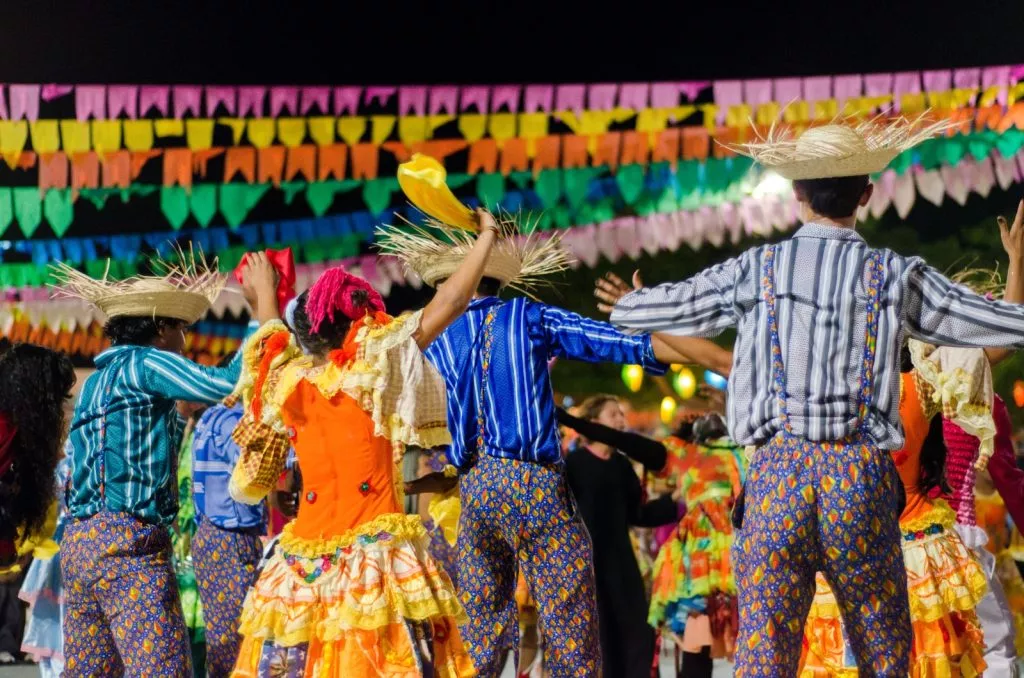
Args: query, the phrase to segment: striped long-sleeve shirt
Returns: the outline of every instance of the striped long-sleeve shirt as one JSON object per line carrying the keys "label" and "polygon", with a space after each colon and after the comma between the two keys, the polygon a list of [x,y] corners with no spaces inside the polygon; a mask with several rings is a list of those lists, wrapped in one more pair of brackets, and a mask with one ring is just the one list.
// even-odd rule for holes
{"label": "striped long-sleeve shirt", "polygon": [[[794,433],[813,441],[837,440],[856,432],[858,419],[857,396],[861,358],[864,353],[866,314],[866,259],[871,250],[854,230],[809,223],[778,247],[775,259],[775,286],[779,335],[785,371],[788,412]],[[640,290],[621,298],[611,316],[612,323],[638,330],[690,336],[714,337],[730,326],[737,329],[733,368],[729,382],[729,416],[732,438],[744,445],[763,443],[781,429],[780,412],[772,387],[769,326],[761,285],[766,244],[710,268],[685,281]],[[877,348],[867,423],[873,439],[884,449],[899,449],[904,441],[899,416],[899,352],[906,335],[940,346],[1024,346],[1024,307],[986,299],[951,281],[921,260],[882,250],[884,277],[881,288]]]}
{"label": "striped long-sleeve shirt", "polygon": [[482,373],[481,358],[483,352],[481,328],[489,309],[500,304],[493,325],[494,338],[486,393],[483,402],[486,424],[485,453],[494,456],[543,463],[561,463],[561,453],[548,362],[553,356],[584,361],[642,365],[650,371],[664,373],[665,367],[657,362],[649,336],[627,336],[606,323],[591,320],[561,309],[519,298],[507,302],[491,297],[473,301],[464,315],[453,323],[426,351],[426,355],[445,379],[448,393],[448,421],[453,440],[450,458],[455,467],[464,467],[477,450],[477,417]]}
{"label": "striped long-sleeve shirt", "polygon": [[144,521],[168,525],[175,520],[178,503],[178,490],[176,482],[176,452],[180,446],[185,423],[175,409],[175,400],[214,404],[231,393],[240,374],[241,353],[225,368],[204,367],[176,354],[146,346],[123,345],[110,348],[95,357],[96,371],[85,381],[73,419],[70,436],[73,472],[68,511],[74,518],[88,518],[101,511],[126,512]]}

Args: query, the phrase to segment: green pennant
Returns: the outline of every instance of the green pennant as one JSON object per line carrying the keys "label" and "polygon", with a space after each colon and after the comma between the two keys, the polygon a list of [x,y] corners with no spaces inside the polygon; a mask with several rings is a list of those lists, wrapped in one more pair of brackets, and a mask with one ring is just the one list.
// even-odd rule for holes
{"label": "green pennant", "polygon": [[301,181],[291,181],[289,182],[282,182],[279,187],[283,194],[283,199],[286,205],[291,205],[294,201],[297,195],[303,192],[307,187],[307,182]]}
{"label": "green pennant", "polygon": [[[921,167],[926,170],[932,170],[937,168],[942,164],[939,156],[941,140],[937,139],[928,139],[920,144],[916,149]],[[910,153],[909,150],[903,153]]]}
{"label": "green pennant", "polygon": [[43,209],[46,219],[57,238],[62,238],[72,223],[74,215],[72,196],[70,189],[50,189],[44,198]]}
{"label": "green pennant", "polygon": [[526,171],[518,171],[516,172],[511,172],[508,176],[509,180],[522,191],[528,189],[533,181],[533,176],[532,172]]}
{"label": "green pennant", "polygon": [[564,170],[563,174],[566,198],[570,206],[577,210],[585,203],[588,195],[591,181],[598,171],[598,169],[588,167],[584,168],[576,168]]}
{"label": "green pennant", "polygon": [[19,228],[26,238],[31,238],[41,222],[42,216],[42,204],[38,187],[14,187],[12,191],[14,215],[18,222]]}
{"label": "green pennant", "polygon": [[558,169],[547,169],[540,172],[535,182],[534,189],[538,195],[545,210],[549,210],[559,203],[562,195],[562,171]]}
{"label": "green pennant", "polygon": [[995,145],[997,134],[991,130],[966,136],[967,151],[978,161],[983,161],[991,154],[991,150]]}
{"label": "green pennant", "polygon": [[217,209],[217,194],[216,185],[212,184],[197,184],[192,187],[192,191],[189,197],[189,204],[191,212],[193,216],[202,228],[207,228],[215,216]]}
{"label": "green pennant", "polygon": [[909,152],[902,152],[893,159],[888,166],[888,169],[892,169],[898,175],[902,175],[912,166],[913,160],[913,153]]}
{"label": "green pennant", "polygon": [[[80,196],[90,201],[98,211],[104,209],[107,201],[111,196],[118,192],[126,189],[108,188],[102,188],[80,189]],[[126,195],[122,201],[127,202],[128,198]]]}
{"label": "green pennant", "polygon": [[363,184],[363,200],[371,214],[378,217],[386,211],[391,202],[393,192],[400,189],[396,177],[388,177],[386,178],[380,178],[368,181]]}
{"label": "green pennant", "polygon": [[564,205],[557,205],[550,211],[552,215],[552,223],[555,228],[560,229],[565,229],[571,227],[573,224],[572,216],[568,207]]}
{"label": "green pennant", "polygon": [[0,238],[2,236],[13,221],[14,217],[12,194],[10,187],[0,187]]}
{"label": "green pennant", "polygon": [[632,164],[621,166],[618,170],[615,176],[616,184],[618,185],[620,193],[625,203],[631,206],[635,204],[642,194],[645,180],[644,167],[640,165]]}
{"label": "green pennant", "polygon": [[332,204],[338,189],[336,182],[329,181],[325,182],[316,182],[308,184],[306,188],[306,200],[311,209],[316,216],[321,216],[325,214]]}
{"label": "green pennant", "polygon": [[995,146],[1004,158],[1010,158],[1017,154],[1024,143],[1024,130],[1017,129],[1016,127],[1012,127],[996,137]]}
{"label": "green pennant", "polygon": [[730,179],[729,170],[724,159],[709,158],[705,164],[704,193],[716,194],[725,190],[729,184]]}
{"label": "green pennant", "polygon": [[962,141],[961,137],[949,137],[942,140],[939,152],[939,157],[942,163],[952,166],[956,166],[966,153],[966,142]]}
{"label": "green pennant", "polygon": [[189,205],[189,199],[184,186],[166,186],[161,188],[160,201],[161,210],[168,222],[174,230],[180,230],[190,214]]}
{"label": "green pennant", "polygon": [[235,228],[243,222],[251,210],[259,201],[269,188],[270,184],[257,184],[253,185],[234,183],[220,185],[219,207],[222,214],[230,227]]}
{"label": "green pennant", "polygon": [[486,208],[492,211],[496,210],[499,204],[505,195],[505,177],[498,173],[486,173],[477,176],[476,191],[477,196]]}
{"label": "green pennant", "polygon": [[457,173],[453,174],[448,174],[445,181],[451,190],[455,190],[466,184],[474,178],[474,175],[463,173]]}

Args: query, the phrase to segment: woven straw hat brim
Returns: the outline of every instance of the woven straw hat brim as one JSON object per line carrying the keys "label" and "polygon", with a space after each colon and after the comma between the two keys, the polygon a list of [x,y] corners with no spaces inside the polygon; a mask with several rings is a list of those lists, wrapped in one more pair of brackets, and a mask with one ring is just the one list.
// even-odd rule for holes
{"label": "woven straw hat brim", "polygon": [[835,178],[875,174],[883,171],[902,150],[895,148],[888,148],[857,153],[846,157],[825,157],[774,165],[765,162],[765,166],[788,180]]}
{"label": "woven straw hat brim", "polygon": [[[448,255],[440,255],[419,257],[408,262],[409,267],[418,274],[425,284],[435,288],[438,283],[447,279],[457,270],[464,260],[464,254],[454,252]],[[522,268],[522,262],[502,250],[492,250],[484,269],[484,276],[498,280],[503,287],[518,277]]]}
{"label": "woven straw hat brim", "polygon": [[141,317],[166,317],[181,320],[189,324],[195,323],[205,315],[211,305],[209,299],[201,294],[189,292],[167,290],[169,291],[151,291],[127,292],[95,301],[96,306],[110,318],[122,316]]}

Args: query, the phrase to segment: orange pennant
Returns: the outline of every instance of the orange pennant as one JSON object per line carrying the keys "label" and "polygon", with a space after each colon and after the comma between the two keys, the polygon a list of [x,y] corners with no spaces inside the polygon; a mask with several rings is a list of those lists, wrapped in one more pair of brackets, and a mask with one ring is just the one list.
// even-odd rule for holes
{"label": "orange pennant", "polygon": [[563,137],[562,150],[562,167],[567,168],[586,167],[589,163],[589,155],[587,150],[589,139],[587,136],[579,135],[566,135]]}
{"label": "orange pennant", "polygon": [[40,154],[39,169],[39,189],[43,191],[53,188],[62,189],[67,188],[69,179],[69,168],[67,156],[62,152]]}
{"label": "orange pennant", "polygon": [[736,156],[735,152],[727,148],[726,144],[736,144],[739,140],[739,130],[735,128],[723,127],[719,127],[715,134],[714,141],[713,156],[718,159]]}
{"label": "orange pennant", "polygon": [[131,179],[131,155],[129,151],[124,150],[120,151],[105,153],[102,162],[102,185],[105,187],[113,187],[126,188],[130,185]]}
{"label": "orange pennant", "polygon": [[289,149],[285,171],[285,180],[290,181],[295,177],[300,174],[308,181],[316,181],[316,146],[312,145],[301,145]]}
{"label": "orange pennant", "polygon": [[528,169],[529,165],[529,159],[527,153],[527,141],[522,138],[512,138],[505,142],[501,151],[500,172],[502,175],[507,176],[513,171],[524,171]]}
{"label": "orange pennant", "polygon": [[684,127],[682,133],[682,158],[688,160],[706,160],[710,152],[710,137],[706,127]]}
{"label": "orange pennant", "polygon": [[473,143],[470,147],[467,170],[469,174],[474,175],[481,171],[485,173],[493,173],[497,165],[498,150],[496,140],[492,138],[485,138]]}
{"label": "orange pennant", "polygon": [[398,164],[408,161],[411,157],[411,153],[408,147],[403,142],[397,141],[392,141],[381,144],[380,148],[392,154]]}
{"label": "orange pennant", "polygon": [[608,166],[612,171],[617,168],[619,159],[622,136],[621,132],[609,132],[599,136],[594,154],[593,163],[594,166]]}
{"label": "orange pennant", "polygon": [[377,178],[379,160],[378,151],[379,147],[371,143],[360,143],[352,146],[351,150],[352,164],[352,179],[373,179]]}
{"label": "orange pennant", "polygon": [[319,147],[317,180],[322,181],[329,178],[340,180],[345,178],[347,158],[347,146],[344,144],[333,144]]}
{"label": "orange pennant", "polygon": [[163,185],[167,187],[179,185],[190,189],[192,182],[192,151],[187,148],[169,148],[163,150]]}
{"label": "orange pennant", "polygon": [[544,169],[556,169],[559,165],[560,145],[560,137],[556,135],[550,135],[537,140],[536,145],[536,152],[532,166],[532,171],[535,177]]}
{"label": "orange pennant", "polygon": [[460,151],[469,145],[467,141],[460,139],[444,139],[442,140],[431,140],[418,143],[412,145],[412,153],[418,153],[432,157],[443,163],[446,157]]}
{"label": "orange pennant", "polygon": [[193,167],[193,173],[205,178],[207,174],[209,160],[224,153],[225,148],[210,148],[208,149],[193,151],[193,157],[192,161]]}
{"label": "orange pennant", "polygon": [[270,183],[279,188],[284,169],[286,150],[284,146],[269,146],[258,150],[257,183]]}
{"label": "orange pennant", "polygon": [[147,162],[151,159],[160,155],[162,150],[153,150],[132,152],[131,157],[131,180],[133,181],[137,179]]}
{"label": "orange pennant", "polygon": [[657,134],[655,144],[651,156],[652,162],[669,162],[674,169],[676,165],[679,157],[680,148],[681,128],[668,128]]}
{"label": "orange pennant", "polygon": [[232,147],[227,150],[225,158],[224,183],[228,183],[234,177],[236,173],[240,173],[247,183],[255,183],[255,177],[256,153],[254,148],[250,147]]}
{"label": "orange pennant", "polygon": [[1009,108],[1006,114],[1000,124],[998,130],[1001,134],[1013,127],[1015,127],[1019,130],[1024,130],[1024,102],[1018,102]]}
{"label": "orange pennant", "polygon": [[634,131],[622,132],[622,143],[620,159],[620,164],[637,164],[646,165],[648,161],[648,156],[650,148],[648,134]]}
{"label": "orange pennant", "polygon": [[94,152],[75,154],[72,159],[71,176],[71,186],[76,195],[78,190],[85,188],[99,188],[99,160],[98,155]]}

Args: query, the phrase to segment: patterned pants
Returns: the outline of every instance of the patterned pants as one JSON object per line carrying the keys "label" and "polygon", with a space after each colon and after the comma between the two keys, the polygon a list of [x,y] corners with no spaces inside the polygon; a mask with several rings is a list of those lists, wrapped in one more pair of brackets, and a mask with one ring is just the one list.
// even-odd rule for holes
{"label": "patterned pants", "polygon": [[91,518],[68,523],[61,544],[61,563],[65,594],[64,649],[66,678],[102,676],[159,676],[192,678],[190,649],[171,557],[171,542],[166,528],[145,523],[123,513],[101,513]]}
{"label": "patterned pants", "polygon": [[218,528],[205,518],[201,518],[192,543],[192,555],[198,591],[202,603],[206,630],[207,671],[209,678],[219,678],[230,675],[237,657],[241,639],[238,634],[239,618],[246,595],[256,578],[258,565],[262,556],[262,542],[257,534]]}
{"label": "patterned pants", "polygon": [[545,667],[554,678],[597,676],[601,665],[595,583],[589,535],[576,512],[562,468],[485,456],[459,482],[463,506],[458,539],[461,597],[470,621],[461,631],[480,678],[499,677],[506,652],[516,644],[518,629],[515,597],[517,569],[521,570],[537,603],[545,649]]}
{"label": "patterned pants", "polygon": [[745,514],[733,548],[739,599],[740,623],[735,672],[736,678],[796,676],[805,621],[814,595],[816,570],[823,572],[834,590],[862,677],[905,677],[908,673],[912,631],[898,520],[901,483],[889,452],[863,444],[811,443],[788,435],[778,437],[757,451],[746,482]]}

